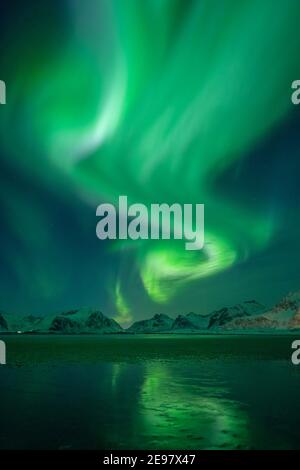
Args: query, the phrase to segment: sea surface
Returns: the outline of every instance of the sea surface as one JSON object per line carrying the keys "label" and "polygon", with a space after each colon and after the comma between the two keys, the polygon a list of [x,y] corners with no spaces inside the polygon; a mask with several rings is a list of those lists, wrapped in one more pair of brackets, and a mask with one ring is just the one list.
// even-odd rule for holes
{"label": "sea surface", "polygon": [[197,336],[175,335],[33,336],[1,336],[7,346],[7,365],[0,366],[0,449],[257,449],[300,449],[300,367],[291,363],[291,344],[295,336]]}

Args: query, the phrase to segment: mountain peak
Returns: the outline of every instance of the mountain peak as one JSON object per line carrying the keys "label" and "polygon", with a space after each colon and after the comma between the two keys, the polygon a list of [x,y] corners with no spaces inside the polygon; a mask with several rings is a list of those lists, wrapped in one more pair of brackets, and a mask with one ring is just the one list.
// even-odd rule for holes
{"label": "mountain peak", "polygon": [[155,314],[152,318],[135,322],[129,327],[127,331],[133,333],[140,333],[161,332],[170,330],[173,323],[173,319],[171,319],[168,315],[164,314]]}
{"label": "mountain peak", "polygon": [[[192,312],[178,315],[175,320],[163,313],[157,313],[151,318],[137,321],[126,330],[129,333],[184,333],[203,332],[216,329],[221,332],[227,330],[260,331],[296,329],[300,328],[300,290],[290,293],[286,296],[271,309],[266,309],[266,307],[254,300],[247,300],[230,307],[224,307],[207,315],[203,315]],[[70,334],[93,333],[97,334],[110,333],[119,333],[124,331],[116,321],[107,317],[97,308],[84,307],[70,310],[53,315],[40,316],[28,315],[22,317],[14,314],[10,314],[0,311],[0,331],[5,332],[47,333],[64,334]]]}
{"label": "mountain peak", "polygon": [[212,328],[223,326],[228,323],[235,319],[245,317],[261,314],[266,311],[266,307],[254,300],[248,300],[230,307],[225,307],[212,313],[211,316],[208,328]]}

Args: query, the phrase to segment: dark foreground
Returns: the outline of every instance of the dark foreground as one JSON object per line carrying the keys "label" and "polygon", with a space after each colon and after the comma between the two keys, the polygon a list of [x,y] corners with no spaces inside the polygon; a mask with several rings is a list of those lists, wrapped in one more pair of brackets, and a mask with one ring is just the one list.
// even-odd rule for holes
{"label": "dark foreground", "polygon": [[300,399],[300,366],[293,366],[290,359],[293,336],[224,336],[69,336],[3,336],[7,346],[7,365],[0,367],[0,412],[1,422],[0,449],[295,449],[300,448]]}

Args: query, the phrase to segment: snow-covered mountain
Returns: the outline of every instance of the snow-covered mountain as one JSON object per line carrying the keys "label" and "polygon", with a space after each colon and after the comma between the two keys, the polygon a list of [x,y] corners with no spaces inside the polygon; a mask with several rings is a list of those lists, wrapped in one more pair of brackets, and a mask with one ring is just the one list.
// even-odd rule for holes
{"label": "snow-covered mountain", "polygon": [[173,323],[172,328],[172,332],[183,332],[181,331],[189,332],[193,332],[201,330],[206,330],[208,327],[210,319],[210,315],[205,316],[191,312],[186,315],[181,315],[177,316]]}
{"label": "snow-covered mountain", "polygon": [[55,316],[51,322],[49,329],[50,332],[61,333],[110,333],[114,333],[122,331],[121,326],[116,321],[105,316],[100,311],[86,308],[67,312],[60,315]]}
{"label": "snow-covered mountain", "polygon": [[151,318],[146,320],[138,321],[132,324],[127,330],[127,332],[132,333],[153,333],[169,331],[172,327],[174,320],[168,316],[164,314],[157,314]]}
{"label": "snow-covered mountain", "polygon": [[121,327],[116,321],[105,316],[98,310],[87,308],[81,308],[83,309],[74,310],[55,315],[37,316],[28,316],[22,317],[11,314],[6,314],[1,321],[1,315],[0,318],[0,331],[42,333],[70,334],[89,333],[117,333],[123,331]]}
{"label": "snow-covered mountain", "polygon": [[260,330],[264,329],[269,330],[291,330],[300,328],[300,290],[287,295],[277,304],[273,308],[266,311],[259,315],[255,314],[250,317],[236,319],[226,324],[226,329],[231,330]]}
{"label": "snow-covered mountain", "polygon": [[266,314],[267,318],[271,319],[279,323],[279,325],[286,325],[286,327],[299,328],[300,326],[300,290],[289,294],[280,301],[271,311]]}
{"label": "snow-covered mountain", "polygon": [[219,328],[237,319],[248,317],[246,318],[250,318],[256,315],[260,315],[266,311],[266,307],[259,303],[254,300],[249,300],[251,301],[246,301],[240,304],[235,305],[231,307],[225,307],[212,313],[210,317],[208,328]]}
{"label": "snow-covered mountain", "polygon": [[197,333],[204,332],[208,333],[237,332],[251,333],[256,332],[276,332],[300,329],[300,290],[289,294],[272,308],[268,309],[254,300],[246,301],[231,307],[225,307],[205,316],[191,312],[185,315],[181,314],[174,319],[164,314],[156,314],[152,318],[135,322],[126,331],[114,320],[105,316],[98,309],[82,308],[53,315],[39,316],[28,315],[23,317],[17,315],[0,312],[0,333],[17,332],[36,333],[69,334],[96,333],[94,334],[125,333],[139,334],[148,333]]}

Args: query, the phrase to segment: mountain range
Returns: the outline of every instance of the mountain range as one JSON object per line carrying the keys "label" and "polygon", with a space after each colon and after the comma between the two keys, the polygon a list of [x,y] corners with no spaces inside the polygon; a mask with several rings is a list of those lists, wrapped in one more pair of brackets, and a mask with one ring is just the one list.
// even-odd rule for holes
{"label": "mountain range", "polygon": [[6,314],[0,311],[0,331],[5,332],[34,333],[69,334],[98,333],[108,334],[111,333],[119,333],[123,331],[122,327],[114,320],[105,316],[99,310],[87,308],[72,310],[55,315],[37,316],[30,315],[22,317],[12,314]]}
{"label": "mountain range", "polygon": [[232,332],[243,333],[254,333],[258,332],[273,333],[300,329],[300,290],[289,294],[273,307],[269,309],[254,300],[246,301],[236,305],[219,309],[207,315],[203,315],[191,312],[185,315],[181,314],[174,319],[165,314],[156,314],[152,318],[134,322],[129,328],[124,329],[114,320],[105,316],[102,312],[96,309],[86,308],[76,309],[53,315],[40,316],[28,315],[22,317],[18,315],[0,312],[0,332],[5,333],[76,334],[117,334],[182,333],[228,333]]}

